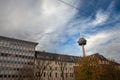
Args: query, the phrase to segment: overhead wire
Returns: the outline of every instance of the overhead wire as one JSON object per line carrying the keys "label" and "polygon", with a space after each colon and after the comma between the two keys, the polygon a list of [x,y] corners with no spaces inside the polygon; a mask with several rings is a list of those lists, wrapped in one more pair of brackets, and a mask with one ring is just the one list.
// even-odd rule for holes
{"label": "overhead wire", "polygon": [[[82,12],[86,12],[85,11],[79,8],[74,6],[74,5],[71,4],[62,0],[58,0],[58,1],[63,3],[71,7],[77,9],[75,10],[81,11],[82,10]],[[87,11],[86,13],[88,14]]]}
{"label": "overhead wire", "polygon": [[[57,0],[71,7],[76,9],[77,10],[82,12],[82,13],[86,15],[90,15],[90,14],[83,10],[77,7],[76,7],[73,5],[69,3],[62,0]],[[81,30],[80,32],[80,36],[83,37],[82,32]]]}
{"label": "overhead wire", "polygon": [[[70,3],[66,2],[62,0],[58,0],[58,1],[67,5],[73,8],[74,8],[79,11],[85,15],[88,15],[86,16],[90,15],[91,18],[93,16],[89,14],[91,13],[89,13],[84,10],[77,7],[76,7]],[[101,16],[99,19],[99,17],[95,20],[98,21],[98,20],[103,22],[104,23],[106,22],[102,20],[101,21]],[[113,20],[115,19],[111,17]],[[97,6],[99,4],[98,2]],[[92,4],[89,5],[92,6]],[[95,7],[94,11],[96,9]],[[93,6],[94,8],[94,5]]]}

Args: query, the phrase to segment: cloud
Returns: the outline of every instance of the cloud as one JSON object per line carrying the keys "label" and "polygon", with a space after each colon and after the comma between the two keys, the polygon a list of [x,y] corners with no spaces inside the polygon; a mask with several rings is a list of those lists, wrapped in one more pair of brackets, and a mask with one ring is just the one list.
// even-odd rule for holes
{"label": "cloud", "polygon": [[[32,41],[39,42],[37,49],[42,50],[49,50],[54,49],[57,45],[57,43],[56,42],[60,40],[66,24],[73,18],[76,13],[76,10],[68,6],[67,6],[60,2],[56,0],[35,0],[37,1],[32,0],[28,0],[24,1],[25,0],[20,1],[16,0],[12,0],[12,1],[7,0],[5,1],[0,1],[0,11],[1,9],[0,18],[0,34],[4,36],[7,36],[21,39],[28,40]],[[74,3],[74,1],[70,0],[68,0],[69,2]]]}
{"label": "cloud", "polygon": [[120,50],[120,40],[119,42],[120,38],[120,35],[117,34],[120,34],[119,28],[120,29],[119,25],[118,23],[115,27],[110,30],[105,30],[101,32],[99,32],[96,34],[91,35],[87,38],[87,42],[88,41],[86,46],[87,54],[90,54],[97,53],[97,52],[104,55],[105,56],[109,58],[114,59],[118,61],[120,61],[119,56],[120,56],[119,52],[120,52],[119,48]]}
{"label": "cloud", "polygon": [[[81,55],[81,50],[77,43],[77,41],[80,36],[80,31],[84,37],[87,38],[88,44],[85,46],[87,54],[92,54],[96,52],[100,53],[106,56],[107,57],[115,58],[119,61],[119,52],[120,45],[119,47],[120,41],[120,36],[118,35],[120,32],[119,26],[120,24],[118,24],[120,19],[118,18],[120,18],[119,14],[114,13],[113,11],[115,4],[114,6],[114,1],[110,3],[106,10],[105,10],[98,6],[97,7],[93,14],[95,13],[94,18],[89,15],[88,14],[87,18],[81,17],[82,16],[78,13],[82,13],[71,7],[58,1],[59,0],[20,0],[22,1],[16,0],[0,0],[0,35],[7,36],[30,41],[38,42],[40,44],[37,46],[37,50],[43,50],[60,53],[77,55]],[[65,2],[67,2],[71,4],[76,5],[78,5],[74,7],[81,7],[81,1],[77,0],[65,0]],[[109,28],[104,28],[104,26],[108,27]],[[92,10],[91,8],[87,11]],[[108,25],[111,23],[113,25]],[[92,9],[95,6],[93,5]]]}
{"label": "cloud", "polygon": [[99,10],[96,15],[95,20],[94,19],[91,23],[91,25],[96,26],[101,24],[105,22],[105,20],[106,22],[109,17],[109,13],[107,12],[105,12],[101,10]]}
{"label": "cloud", "polygon": [[91,31],[89,30],[93,31],[93,28],[98,28],[96,27],[100,26],[110,23],[111,21],[108,22],[108,21],[110,18],[110,12],[108,12],[109,10],[108,11],[104,11],[100,9],[98,10],[96,10],[96,14],[95,15],[94,14],[95,18],[93,18],[90,16],[87,18],[80,18],[72,22],[69,27],[70,30],[68,31],[73,30],[73,32],[76,28],[76,33],[80,32],[83,33],[87,30]]}
{"label": "cloud", "polygon": [[89,51],[89,49],[92,50],[91,48],[95,48],[95,46],[98,46],[103,43],[107,41],[108,41],[108,37],[111,35],[101,32],[100,33],[89,36],[88,40],[87,38],[88,41],[87,46],[86,46]]}
{"label": "cloud", "polygon": [[[107,9],[108,10],[104,10],[100,9],[96,10],[95,18],[91,18],[91,16],[86,19],[87,18],[83,19],[85,18],[80,18],[74,21],[65,29],[66,33],[63,33],[68,35],[67,39],[63,42],[69,42],[69,40],[73,41],[71,44],[62,45],[63,49],[60,48],[61,52],[66,53],[67,53],[75,55],[82,55],[81,48],[79,48],[78,44],[77,46],[77,41],[80,36],[79,34],[78,36],[79,32],[83,31],[82,32],[83,38],[84,36],[87,40],[88,41],[86,46],[85,47],[87,56],[88,55],[96,53],[99,53],[105,56],[105,57],[117,60],[119,62],[120,62],[120,58],[119,60],[120,54],[119,55],[120,49],[120,38],[119,33],[120,35],[120,29],[119,24],[120,26],[120,20],[119,18],[120,16],[113,12],[114,6],[114,2],[111,2]],[[68,40],[67,40],[69,36],[70,37],[72,37]],[[112,15],[112,14],[116,14],[116,15]],[[77,37],[75,37],[76,35],[77,33]],[[74,40],[72,39],[73,37],[74,39]],[[114,18],[112,17],[114,16]]]}

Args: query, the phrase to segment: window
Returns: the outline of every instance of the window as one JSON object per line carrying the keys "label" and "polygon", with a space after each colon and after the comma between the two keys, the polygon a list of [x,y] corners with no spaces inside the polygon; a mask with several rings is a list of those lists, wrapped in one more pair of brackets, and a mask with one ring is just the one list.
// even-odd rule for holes
{"label": "window", "polygon": [[73,73],[70,73],[70,77],[73,77]]}
{"label": "window", "polygon": [[46,73],[44,71],[43,77],[46,77]]}
{"label": "window", "polygon": [[10,76],[12,75],[8,75],[8,78],[12,77]]}
{"label": "window", "polygon": [[57,77],[57,73],[55,73],[55,77]]}
{"label": "window", "polygon": [[36,72],[36,76],[39,77],[40,76],[40,72]]}
{"label": "window", "polygon": [[61,73],[61,77],[63,77],[63,73]]}
{"label": "window", "polygon": [[67,68],[66,69],[67,71]]}
{"label": "window", "polygon": [[66,73],[66,77],[68,77],[68,73]]}
{"label": "window", "polygon": [[52,67],[50,65],[50,70],[52,70]]}
{"label": "window", "polygon": [[69,68],[69,70],[72,70],[74,68]]}
{"label": "window", "polygon": [[50,71],[50,76],[51,78],[52,74]]}
{"label": "window", "polygon": [[0,78],[4,76],[2,75],[0,75]]}
{"label": "window", "polygon": [[8,75],[4,75],[5,79],[7,76]]}

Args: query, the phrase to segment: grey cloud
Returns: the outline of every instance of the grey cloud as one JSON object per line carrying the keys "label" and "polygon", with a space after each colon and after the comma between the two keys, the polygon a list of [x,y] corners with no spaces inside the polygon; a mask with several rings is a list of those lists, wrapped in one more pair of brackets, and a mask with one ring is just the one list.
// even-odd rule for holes
{"label": "grey cloud", "polygon": [[[100,32],[98,33],[98,40],[100,36],[99,35],[100,34],[102,33],[105,37],[101,38],[100,41],[94,41],[90,42],[93,43],[91,45],[93,46],[88,48],[87,46],[87,53],[90,54],[98,52],[102,54],[108,58],[115,59],[115,60],[120,62],[120,34],[119,36],[120,32],[119,29],[120,31],[119,22],[117,25],[112,28],[110,29],[112,30],[105,30],[102,32]],[[97,36],[94,35],[92,35],[91,39],[93,39]],[[89,38],[88,39],[89,41]]]}
{"label": "grey cloud", "polygon": [[[21,39],[28,40],[32,41],[39,42],[39,44],[37,48],[37,50],[48,50],[46,51],[56,50],[61,53],[67,53],[75,55],[78,55],[82,52],[77,44],[78,37],[77,39],[73,36],[75,35],[82,31],[89,29],[92,24],[90,23],[94,22],[89,18],[85,20],[81,19],[78,20],[71,23],[70,22],[73,18],[77,12],[76,10],[63,4],[56,0],[0,0],[0,35],[12,37]],[[88,49],[86,53],[90,53],[99,52],[107,57],[115,58],[119,61],[120,61],[119,58],[120,57],[119,53],[120,45],[119,47],[120,40],[120,36],[117,34],[120,34],[119,24],[117,25],[110,31],[108,30],[104,31],[104,33],[111,35],[107,37],[105,41],[102,38],[99,44],[93,44],[93,47],[89,47],[89,51]],[[59,42],[63,43],[67,41],[68,40],[65,35],[70,36],[74,43],[64,45],[60,46]],[[73,4],[77,3],[76,1],[78,0],[66,0]],[[110,10],[108,8],[108,12],[104,12],[107,17],[107,19],[105,19],[105,21],[107,20],[109,16],[107,16],[107,14]],[[117,21],[119,19],[118,17],[120,16],[116,16]],[[93,34],[92,37],[93,37],[97,34]],[[98,32],[101,34],[102,32]],[[113,4],[109,5],[112,6],[112,5]],[[107,22],[108,23],[112,21]],[[90,37],[90,35],[87,36]],[[67,24],[70,23],[69,25]],[[105,45],[100,45],[103,44]],[[86,48],[87,49],[87,45]]]}
{"label": "grey cloud", "polygon": [[[70,7],[66,6],[62,3],[56,0],[0,0],[0,35],[12,37],[20,39],[28,40],[32,41],[39,42],[38,48],[36,49],[43,50],[51,50],[57,47],[57,41],[60,39],[63,32],[66,26],[65,26],[72,18],[75,15],[76,11],[76,10]],[[68,1],[73,2],[72,0],[68,0]]]}

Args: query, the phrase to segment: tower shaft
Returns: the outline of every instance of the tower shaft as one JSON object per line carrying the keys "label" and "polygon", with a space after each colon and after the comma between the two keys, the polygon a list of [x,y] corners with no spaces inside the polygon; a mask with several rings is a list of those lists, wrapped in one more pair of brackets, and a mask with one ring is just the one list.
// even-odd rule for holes
{"label": "tower shaft", "polygon": [[85,51],[84,45],[82,45],[82,47],[83,57],[85,57],[86,56]]}

